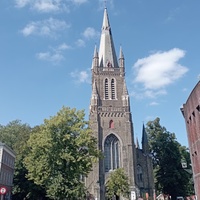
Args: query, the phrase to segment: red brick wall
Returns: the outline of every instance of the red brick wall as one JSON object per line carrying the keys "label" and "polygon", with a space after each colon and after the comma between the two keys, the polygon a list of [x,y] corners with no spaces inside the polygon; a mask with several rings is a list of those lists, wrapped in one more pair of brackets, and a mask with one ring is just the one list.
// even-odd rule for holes
{"label": "red brick wall", "polygon": [[197,194],[198,199],[200,199],[200,83],[199,81],[192,91],[187,101],[183,106],[183,112],[185,120],[187,130],[189,146],[190,150],[190,154],[192,162],[193,173],[195,186],[196,196]]}

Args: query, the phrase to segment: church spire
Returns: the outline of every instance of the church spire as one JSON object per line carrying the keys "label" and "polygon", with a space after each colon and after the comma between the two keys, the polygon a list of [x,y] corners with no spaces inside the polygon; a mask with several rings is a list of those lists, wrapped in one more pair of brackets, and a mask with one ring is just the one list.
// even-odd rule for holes
{"label": "church spire", "polygon": [[100,42],[99,55],[99,66],[102,67],[119,67],[114,46],[114,44],[112,36],[111,29],[108,16],[107,10],[105,7],[104,11],[104,15],[103,19],[102,30]]}
{"label": "church spire", "polygon": [[124,56],[121,45],[120,47],[119,60],[119,64],[121,75],[124,76],[125,74],[125,61]]}
{"label": "church spire", "polygon": [[99,64],[99,58],[97,48],[95,44],[93,59],[92,65],[92,69],[96,70],[95,71],[95,73]]}
{"label": "church spire", "polygon": [[130,103],[128,91],[127,89],[125,79],[124,81],[123,89],[122,98],[123,106],[129,107],[127,108],[130,109]]}
{"label": "church spire", "polygon": [[92,88],[92,93],[90,107],[91,105],[90,110],[94,107],[92,106],[97,106],[98,102],[98,95],[96,86],[96,82],[94,80]]}
{"label": "church spire", "polygon": [[149,154],[149,148],[147,135],[144,124],[143,123],[142,136],[142,149],[145,154]]}

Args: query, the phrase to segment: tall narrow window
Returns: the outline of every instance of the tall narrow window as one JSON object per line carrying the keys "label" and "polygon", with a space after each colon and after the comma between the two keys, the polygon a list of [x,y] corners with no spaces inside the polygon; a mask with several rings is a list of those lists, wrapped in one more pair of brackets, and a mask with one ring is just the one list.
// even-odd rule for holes
{"label": "tall narrow window", "polygon": [[108,79],[106,77],[105,82],[105,99],[109,99],[108,90]]}
{"label": "tall narrow window", "polygon": [[137,165],[137,178],[138,182],[142,182],[143,181],[143,177],[142,168],[140,165]]}
{"label": "tall narrow window", "polygon": [[114,124],[113,120],[110,120],[109,124],[109,128],[114,128]]}
{"label": "tall narrow window", "polygon": [[111,81],[111,95],[112,99],[115,99],[115,82],[113,78]]}
{"label": "tall narrow window", "polygon": [[109,170],[113,170],[120,167],[120,146],[118,138],[113,134],[110,134],[106,139],[104,145],[104,156],[105,156],[104,160],[105,172],[108,172]]}

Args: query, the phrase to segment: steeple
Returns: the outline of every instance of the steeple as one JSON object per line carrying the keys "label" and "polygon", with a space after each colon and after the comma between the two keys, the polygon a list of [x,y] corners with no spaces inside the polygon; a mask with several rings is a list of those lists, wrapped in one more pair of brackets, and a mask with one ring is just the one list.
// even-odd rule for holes
{"label": "steeple", "polygon": [[120,47],[119,60],[119,67],[125,68],[124,67],[124,54],[123,53],[121,45]]}
{"label": "steeple", "polygon": [[92,68],[96,73],[97,70],[98,65],[99,67],[99,58],[97,48],[95,44],[94,54],[93,57]]}
{"label": "steeple", "polygon": [[[149,192],[152,171],[149,167],[151,161],[148,155],[149,154],[147,136],[143,125],[143,140],[141,150],[137,141],[135,145],[134,138],[134,134],[130,104],[130,99],[125,78],[125,64],[124,55],[121,47],[120,46],[119,57],[116,56],[109,20],[106,7],[105,7],[103,18],[102,31],[100,39],[99,52],[95,45],[93,57],[91,73],[92,83],[92,92],[90,101],[89,122],[89,126],[92,131],[92,135],[96,138],[98,148],[103,154],[102,158],[97,160],[99,161],[95,163],[94,162],[92,170],[85,179],[85,183],[89,194],[93,195],[95,199],[104,200],[106,199],[106,188],[105,186],[109,176],[112,171],[118,168],[123,168],[129,179],[129,183],[130,185],[129,190],[137,195],[138,194],[145,195],[144,191],[148,191],[149,197],[153,197],[153,192]],[[140,166],[142,178],[138,180],[138,166]]]}
{"label": "steeple", "polygon": [[130,109],[130,104],[128,90],[127,89],[125,80],[124,79],[123,91],[122,98],[123,106],[129,107],[127,108]]}
{"label": "steeple", "polygon": [[135,145],[137,149],[141,149],[140,148],[139,142],[137,137],[136,139],[136,145]]}
{"label": "steeple", "polygon": [[124,76],[125,74],[125,61],[124,56],[121,45],[120,47],[119,60],[119,65],[121,76]]}
{"label": "steeple", "polygon": [[118,64],[118,63],[115,50],[112,36],[111,29],[107,12],[107,11],[106,7],[104,10],[104,14],[103,21],[101,37],[100,41],[99,56],[99,66],[102,67],[119,67]]}
{"label": "steeple", "polygon": [[149,148],[147,135],[144,124],[143,123],[142,136],[142,149],[144,154],[149,154]]}
{"label": "steeple", "polygon": [[96,86],[96,82],[94,80],[92,88],[92,93],[90,106],[90,110],[93,109],[94,106],[97,106],[98,102],[98,95]]}

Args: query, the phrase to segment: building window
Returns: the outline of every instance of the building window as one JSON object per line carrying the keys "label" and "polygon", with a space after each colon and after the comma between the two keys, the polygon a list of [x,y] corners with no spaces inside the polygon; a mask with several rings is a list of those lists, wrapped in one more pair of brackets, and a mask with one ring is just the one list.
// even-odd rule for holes
{"label": "building window", "polygon": [[105,82],[105,99],[109,99],[108,90],[108,79],[106,77]]}
{"label": "building window", "polygon": [[142,182],[143,181],[143,177],[142,168],[140,165],[137,165],[137,178],[138,182]]}
{"label": "building window", "polygon": [[120,144],[118,139],[114,134],[110,134],[106,139],[104,145],[104,156],[105,156],[104,160],[105,172],[119,168],[120,153]]}
{"label": "building window", "polygon": [[112,99],[115,99],[115,82],[113,78],[111,81],[111,95]]}
{"label": "building window", "polygon": [[200,106],[199,104],[196,108],[198,111],[199,113],[200,111]]}
{"label": "building window", "polygon": [[113,120],[110,120],[109,124],[109,128],[114,128],[114,124]]}

